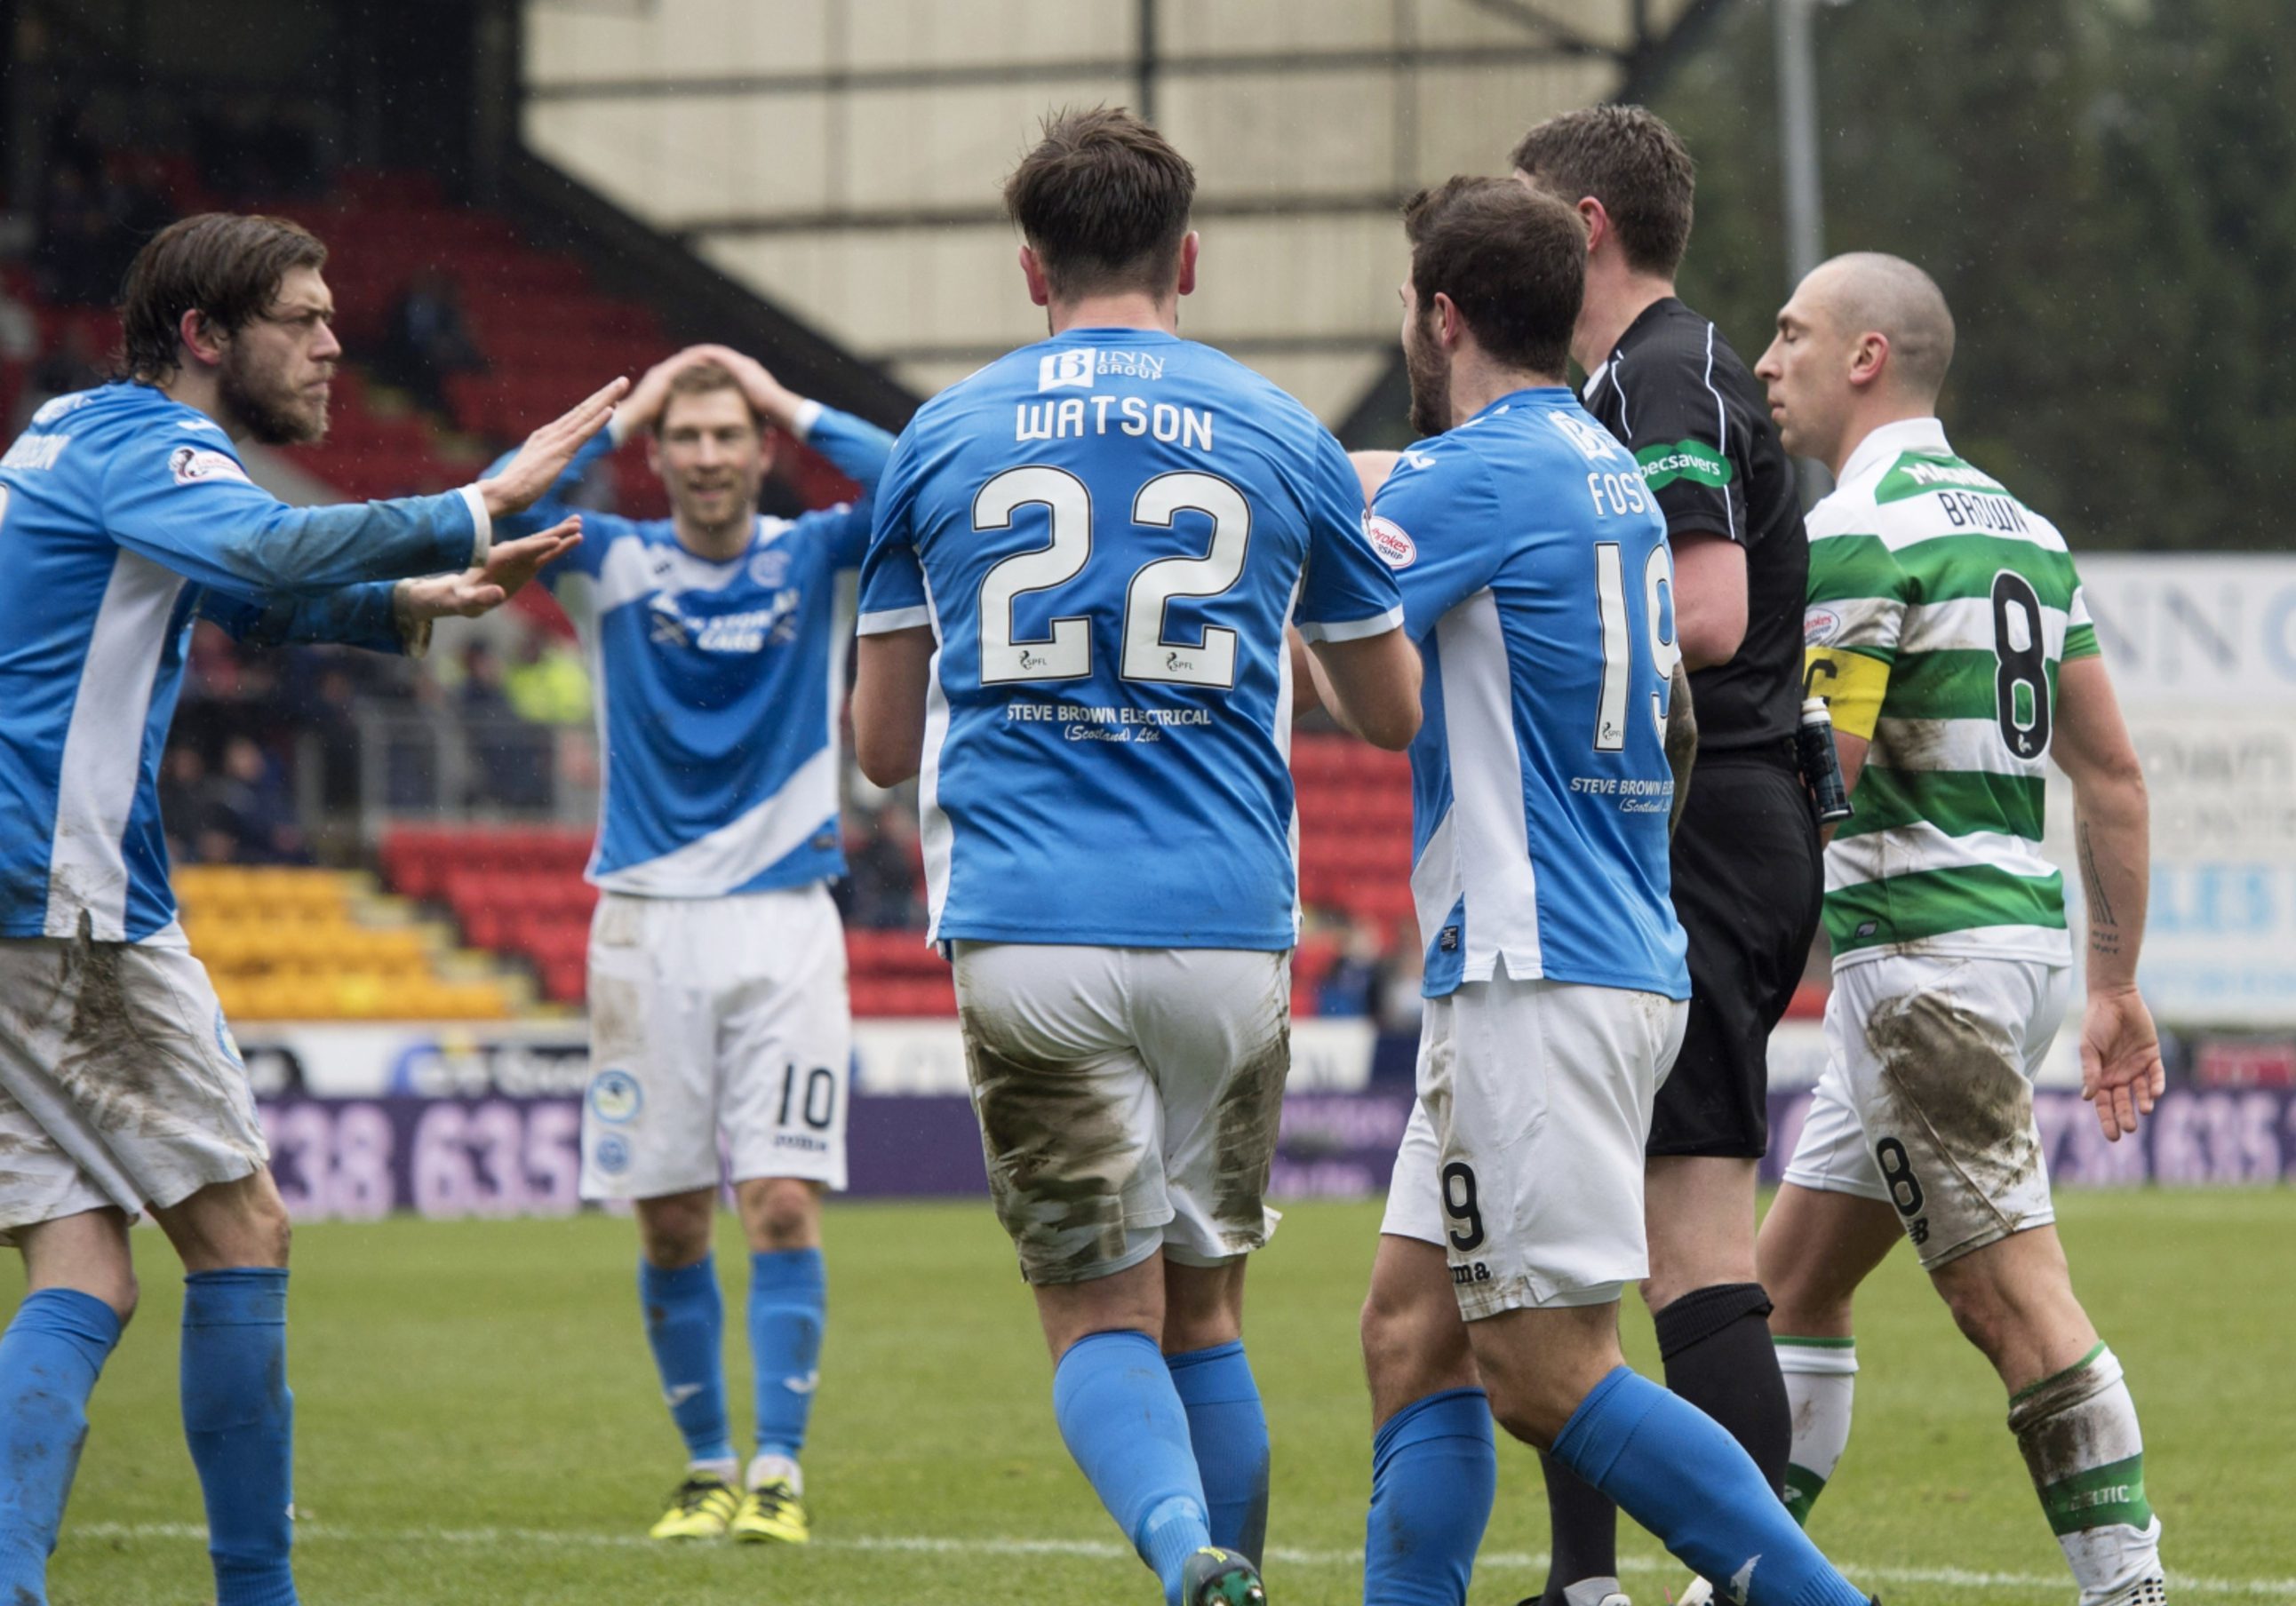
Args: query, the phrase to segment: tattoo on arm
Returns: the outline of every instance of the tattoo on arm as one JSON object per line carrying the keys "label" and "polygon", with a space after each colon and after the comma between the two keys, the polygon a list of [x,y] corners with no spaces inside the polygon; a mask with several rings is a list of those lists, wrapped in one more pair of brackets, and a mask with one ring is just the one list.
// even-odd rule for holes
{"label": "tattoo on arm", "polygon": [[2088,903],[2090,951],[2101,956],[2117,956],[2121,950],[2121,934],[2100,872],[2089,827],[2085,822],[2077,826],[2078,852],[2080,870]]}

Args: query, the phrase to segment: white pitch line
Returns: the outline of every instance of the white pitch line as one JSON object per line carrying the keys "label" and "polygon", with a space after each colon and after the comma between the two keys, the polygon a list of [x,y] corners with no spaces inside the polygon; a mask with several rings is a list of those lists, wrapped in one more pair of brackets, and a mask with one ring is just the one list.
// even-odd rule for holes
{"label": "white pitch line", "polygon": [[[488,1528],[373,1531],[302,1520],[295,1528],[297,1541],[406,1545],[431,1545],[473,1547],[522,1545],[663,1551],[663,1544],[633,1534],[580,1533],[518,1528]],[[1132,1551],[1111,1541],[1078,1539],[981,1538],[895,1536],[818,1536],[811,1542],[816,1548],[865,1553],[939,1553],[1008,1556],[1054,1554],[1099,1560],[1129,1560]],[[2067,1581],[2063,1575],[1978,1571],[1962,1569],[1863,1565],[1837,1561],[1836,1566],[1856,1581],[1950,1589],[2021,1589],[2062,1594]],[[206,1541],[204,1526],[186,1523],[96,1522],[68,1524],[63,1536],[118,1541]],[[2171,1572],[2168,1581],[2173,1592],[2285,1599],[2296,1596],[2296,1578],[2222,1578]],[[1307,1550],[1279,1546],[1269,1550],[1267,1560],[1296,1567],[1360,1566],[1361,1550]],[[1534,1573],[1545,1569],[1549,1558],[1543,1553],[1486,1553],[1477,1555],[1477,1565]],[[1681,1564],[1667,1557],[1620,1556],[1622,1571],[1660,1574],[1683,1572]]]}

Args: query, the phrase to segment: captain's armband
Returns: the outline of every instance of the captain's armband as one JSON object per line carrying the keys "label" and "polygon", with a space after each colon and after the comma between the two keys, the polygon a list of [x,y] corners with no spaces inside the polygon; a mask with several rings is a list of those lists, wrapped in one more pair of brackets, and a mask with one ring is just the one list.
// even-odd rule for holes
{"label": "captain's armband", "polygon": [[1868,741],[1872,739],[1890,677],[1890,665],[1882,659],[1837,646],[1809,647],[1805,653],[1804,696],[1826,699],[1834,729]]}

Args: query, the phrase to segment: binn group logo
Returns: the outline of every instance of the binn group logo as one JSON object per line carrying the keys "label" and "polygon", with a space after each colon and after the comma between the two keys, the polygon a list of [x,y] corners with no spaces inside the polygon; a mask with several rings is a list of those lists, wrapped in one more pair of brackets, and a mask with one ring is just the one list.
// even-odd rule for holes
{"label": "binn group logo", "polygon": [[1046,355],[1039,359],[1039,392],[1066,388],[1094,388],[1096,354],[1093,348],[1084,348],[1062,350]]}

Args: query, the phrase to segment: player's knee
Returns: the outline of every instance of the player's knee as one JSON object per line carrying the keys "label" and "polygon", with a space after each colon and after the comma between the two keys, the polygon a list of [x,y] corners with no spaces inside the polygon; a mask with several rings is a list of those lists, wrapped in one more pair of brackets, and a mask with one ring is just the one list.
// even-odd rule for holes
{"label": "player's knee", "polygon": [[285,1267],[289,1262],[292,1234],[291,1220],[283,1202],[273,1189],[248,1192],[231,1228],[234,1243],[229,1256],[235,1263],[248,1266]]}
{"label": "player's knee", "polygon": [[1359,1335],[1366,1373],[1375,1403],[1390,1402],[1397,1406],[1448,1388],[1473,1386],[1475,1372],[1464,1330],[1447,1309],[1428,1310],[1420,1300],[1374,1287],[1359,1313]]}
{"label": "player's knee", "polygon": [[2013,1336],[2015,1316],[1990,1283],[1977,1278],[1956,1279],[1942,1290],[1953,1319],[1963,1334],[1988,1359],[1997,1358]]}
{"label": "player's knee", "polygon": [[1541,1385],[1538,1380],[1519,1379],[1490,1389],[1490,1406],[1495,1422],[1512,1437],[1542,1450],[1549,1450],[1574,1413],[1578,1400],[1566,1397],[1562,1390]]}
{"label": "player's knee", "polygon": [[637,1209],[642,1251],[647,1260],[657,1267],[677,1268],[696,1263],[709,1250],[715,1206],[705,1195],[700,1201],[682,1196],[641,1201]]}
{"label": "player's knee", "polygon": [[817,1233],[818,1202],[810,1186],[798,1182],[776,1182],[765,1187],[749,1212],[754,1235],[763,1248],[776,1250],[811,1246]]}

